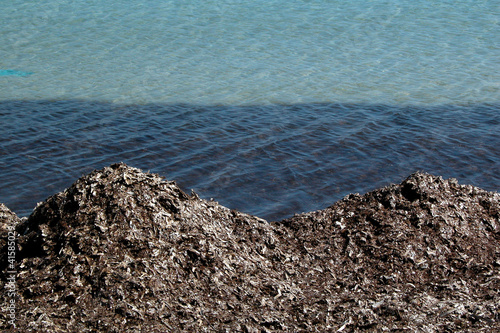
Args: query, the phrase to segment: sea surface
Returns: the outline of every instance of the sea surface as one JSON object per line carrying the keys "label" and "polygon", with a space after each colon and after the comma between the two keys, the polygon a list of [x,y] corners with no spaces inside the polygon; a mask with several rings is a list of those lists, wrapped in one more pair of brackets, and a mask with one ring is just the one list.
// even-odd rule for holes
{"label": "sea surface", "polygon": [[415,171],[423,171],[495,191],[500,191],[500,2],[490,0],[420,1],[400,0],[284,0],[82,1],[13,1],[3,2],[0,14],[0,200],[21,216],[28,216],[37,203],[69,186],[81,175],[119,161],[175,180],[187,192],[193,189],[203,198],[211,198],[228,207],[275,221],[297,213],[324,208],[352,192],[362,193],[400,181]]}

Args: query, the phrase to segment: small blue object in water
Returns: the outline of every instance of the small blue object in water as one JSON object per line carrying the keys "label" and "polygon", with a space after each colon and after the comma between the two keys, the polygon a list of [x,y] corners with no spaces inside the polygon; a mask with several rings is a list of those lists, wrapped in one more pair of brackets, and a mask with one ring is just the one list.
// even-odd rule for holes
{"label": "small blue object in water", "polygon": [[6,70],[0,69],[0,76],[18,76],[25,77],[30,75],[34,73],[31,72],[28,72],[16,70]]}

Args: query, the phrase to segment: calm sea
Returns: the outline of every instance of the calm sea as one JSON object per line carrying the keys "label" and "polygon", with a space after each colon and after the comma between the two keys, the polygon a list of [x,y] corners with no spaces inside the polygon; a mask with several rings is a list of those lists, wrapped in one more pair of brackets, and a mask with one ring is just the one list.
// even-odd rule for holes
{"label": "calm sea", "polygon": [[270,220],[280,219],[299,212],[325,208],[351,192],[366,192],[401,180],[417,169],[494,191],[500,190],[500,2],[489,0],[393,0],[311,1],[302,0],[108,1],[14,0],[3,3],[0,13],[0,201],[22,216],[28,215],[37,202],[65,188],[83,174],[119,161],[176,180],[186,191],[193,189],[203,197]]}

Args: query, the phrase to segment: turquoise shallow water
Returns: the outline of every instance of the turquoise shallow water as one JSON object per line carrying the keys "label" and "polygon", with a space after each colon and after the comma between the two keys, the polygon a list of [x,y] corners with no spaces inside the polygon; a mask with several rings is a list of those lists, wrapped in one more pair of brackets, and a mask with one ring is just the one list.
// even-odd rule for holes
{"label": "turquoise shallow water", "polygon": [[113,1],[94,0],[82,1],[12,1],[4,5],[0,14],[0,69],[14,69],[35,73],[25,80],[1,79],[0,99],[78,99],[133,103],[189,103],[207,105],[225,105],[327,102],[405,104],[456,104],[484,102],[497,102],[500,91],[499,31],[500,7],[497,1],[383,1],[297,1],[272,0],[232,1]]}
{"label": "turquoise shallow water", "polygon": [[352,191],[362,192],[400,180],[416,169],[431,172],[496,191],[500,188],[500,103],[500,5],[495,1],[258,1],[115,1],[111,3],[98,0],[82,2],[45,0],[36,2],[10,1],[0,13],[0,200],[22,215],[28,214],[38,200],[63,189],[83,173],[119,161],[159,173],[228,206],[271,219],[280,218],[296,212],[323,208]]}

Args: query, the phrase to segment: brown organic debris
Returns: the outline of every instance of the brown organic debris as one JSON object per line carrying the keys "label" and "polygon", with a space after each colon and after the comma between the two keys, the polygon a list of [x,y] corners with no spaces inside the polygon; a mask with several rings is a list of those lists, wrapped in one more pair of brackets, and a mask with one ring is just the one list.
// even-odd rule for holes
{"label": "brown organic debris", "polygon": [[[470,186],[459,185],[456,181],[421,173],[413,174],[400,184],[386,187],[363,195],[351,194],[327,209],[298,215],[279,222],[268,222],[183,192],[175,183],[122,164],[115,164],[78,179],[71,187],[39,204],[27,220],[21,220],[0,203],[1,247],[6,250],[6,225],[17,224],[17,267],[16,330],[27,332],[172,332],[272,332],[277,331],[302,332],[419,332],[495,332],[500,330],[500,195]],[[6,257],[3,250],[0,270],[2,291],[6,280]],[[0,315],[0,330],[13,330],[4,310]],[[1,301],[7,302],[7,295],[2,295]]]}

